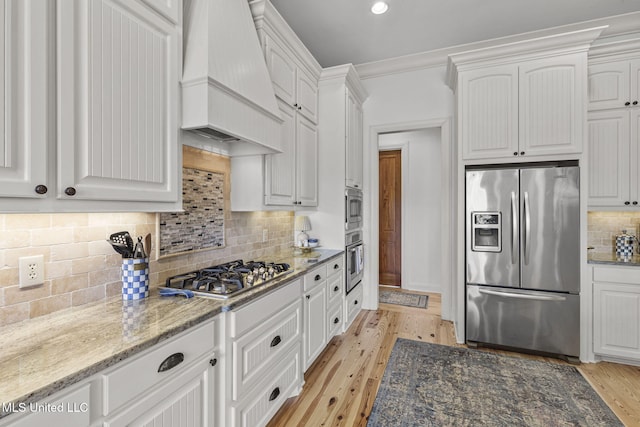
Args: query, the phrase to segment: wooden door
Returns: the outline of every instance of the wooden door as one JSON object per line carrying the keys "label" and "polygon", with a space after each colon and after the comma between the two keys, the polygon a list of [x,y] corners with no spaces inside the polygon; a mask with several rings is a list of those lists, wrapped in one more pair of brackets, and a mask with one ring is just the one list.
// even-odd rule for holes
{"label": "wooden door", "polygon": [[395,150],[393,151],[384,151],[379,153],[379,283],[384,285],[401,286],[401,151]]}

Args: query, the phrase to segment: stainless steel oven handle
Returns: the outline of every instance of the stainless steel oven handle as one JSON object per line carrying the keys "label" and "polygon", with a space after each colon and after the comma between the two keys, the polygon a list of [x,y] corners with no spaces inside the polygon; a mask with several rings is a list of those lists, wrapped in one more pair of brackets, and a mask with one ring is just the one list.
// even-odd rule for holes
{"label": "stainless steel oven handle", "polygon": [[565,301],[566,298],[562,296],[552,295],[537,295],[496,291],[484,289],[479,289],[479,293],[489,295],[499,296],[507,298],[527,299],[531,300],[548,301]]}
{"label": "stainless steel oven handle", "polygon": [[518,225],[517,204],[515,192],[511,192],[511,220],[512,224],[511,231],[511,254],[512,264],[517,264],[517,251],[518,247],[517,243],[518,231]]}
{"label": "stainless steel oven handle", "polygon": [[524,225],[525,229],[524,244],[524,261],[525,265],[529,265],[530,249],[531,225],[531,217],[530,212],[529,197],[528,192],[524,192]]}

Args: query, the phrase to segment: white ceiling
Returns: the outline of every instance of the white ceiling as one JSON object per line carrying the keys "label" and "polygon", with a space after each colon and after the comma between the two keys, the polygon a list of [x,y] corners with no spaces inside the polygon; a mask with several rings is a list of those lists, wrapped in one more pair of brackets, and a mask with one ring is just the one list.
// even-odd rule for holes
{"label": "white ceiling", "polygon": [[640,11],[640,0],[387,0],[389,11],[382,15],[373,15],[369,10],[375,0],[270,0],[322,66],[326,67],[348,63],[359,64],[501,37],[626,13]]}

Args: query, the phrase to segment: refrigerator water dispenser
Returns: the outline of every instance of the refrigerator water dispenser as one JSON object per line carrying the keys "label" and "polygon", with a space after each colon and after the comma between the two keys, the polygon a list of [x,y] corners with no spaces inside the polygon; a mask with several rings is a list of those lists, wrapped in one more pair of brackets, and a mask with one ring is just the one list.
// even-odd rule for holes
{"label": "refrigerator water dispenser", "polygon": [[500,212],[472,212],[472,250],[478,252],[501,252],[501,228],[502,224]]}

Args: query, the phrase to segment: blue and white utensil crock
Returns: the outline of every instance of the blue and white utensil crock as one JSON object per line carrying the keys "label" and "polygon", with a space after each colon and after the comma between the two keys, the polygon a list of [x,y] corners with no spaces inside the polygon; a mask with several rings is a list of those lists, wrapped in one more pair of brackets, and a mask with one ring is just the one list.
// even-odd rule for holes
{"label": "blue and white utensil crock", "polygon": [[149,293],[149,258],[124,258],[122,261],[122,292],[123,300],[139,300],[148,297]]}
{"label": "blue and white utensil crock", "polygon": [[622,234],[617,236],[616,237],[616,255],[620,257],[632,257],[634,253],[634,244],[635,236],[626,234],[626,230],[622,230]]}

